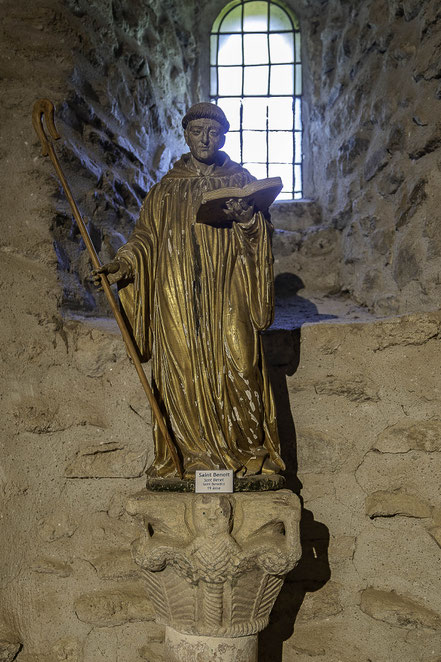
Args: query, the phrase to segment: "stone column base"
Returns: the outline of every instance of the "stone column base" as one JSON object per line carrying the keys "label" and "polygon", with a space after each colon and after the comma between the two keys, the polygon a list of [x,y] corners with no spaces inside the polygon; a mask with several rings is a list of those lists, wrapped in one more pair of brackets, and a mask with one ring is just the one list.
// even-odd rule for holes
{"label": "stone column base", "polygon": [[257,662],[258,642],[258,634],[240,637],[215,637],[183,634],[170,627],[166,627],[165,646],[165,655],[167,662],[188,662],[216,660],[220,662]]}

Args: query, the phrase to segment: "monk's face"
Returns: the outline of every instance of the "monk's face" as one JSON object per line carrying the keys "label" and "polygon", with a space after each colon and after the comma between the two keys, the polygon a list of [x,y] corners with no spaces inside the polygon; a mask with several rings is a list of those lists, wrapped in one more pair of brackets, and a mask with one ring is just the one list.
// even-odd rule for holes
{"label": "monk's face", "polygon": [[224,130],[221,124],[215,120],[205,118],[190,121],[187,126],[185,132],[185,139],[194,158],[203,163],[207,164],[211,164],[215,162],[217,152],[222,148],[225,142],[225,135]]}

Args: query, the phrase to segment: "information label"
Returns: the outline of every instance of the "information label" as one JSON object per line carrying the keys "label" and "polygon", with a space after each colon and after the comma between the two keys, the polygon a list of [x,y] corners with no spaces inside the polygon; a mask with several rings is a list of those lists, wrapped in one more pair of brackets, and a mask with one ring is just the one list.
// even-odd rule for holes
{"label": "information label", "polygon": [[233,493],[233,470],[197,470],[195,473],[195,493]]}

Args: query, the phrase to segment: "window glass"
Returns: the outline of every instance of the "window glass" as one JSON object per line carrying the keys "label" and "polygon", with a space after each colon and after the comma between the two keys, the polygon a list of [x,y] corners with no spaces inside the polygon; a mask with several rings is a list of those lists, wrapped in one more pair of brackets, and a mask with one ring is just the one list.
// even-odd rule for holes
{"label": "window glass", "polygon": [[293,27],[289,17],[284,9],[274,3],[270,3],[270,31],[289,30]]}
{"label": "window glass", "polygon": [[247,97],[242,100],[243,111],[242,120],[243,127],[250,129],[266,129],[266,122],[268,102],[268,98],[259,98]]}
{"label": "window glass", "polygon": [[244,60],[246,65],[253,64],[264,64],[268,63],[268,39],[266,34],[245,34],[243,38],[244,40]]}
{"label": "window glass", "polygon": [[232,160],[241,163],[240,142],[240,132],[229,131],[226,135],[225,145],[223,149],[229,155]]}
{"label": "window glass", "polygon": [[244,2],[244,23],[243,28],[244,32],[264,31],[268,31],[268,2],[258,1],[252,2]]}
{"label": "window glass", "polygon": [[244,68],[244,95],[268,95],[268,84],[269,66],[249,66]]}
{"label": "window glass", "polygon": [[219,35],[218,58],[218,66],[227,65],[242,65],[242,39],[241,35]]}
{"label": "window glass", "polygon": [[218,39],[217,35],[211,35],[210,40],[210,64],[212,65],[216,65],[216,61],[218,48]]}
{"label": "window glass", "polygon": [[253,131],[243,130],[243,151],[242,155],[243,161],[252,162],[267,162],[266,131]]}
{"label": "window glass", "polygon": [[242,67],[218,67],[219,89],[219,95],[225,96],[236,95],[241,95],[242,91]]}
{"label": "window glass", "polygon": [[225,97],[219,99],[218,104],[221,107],[228,119],[230,124],[230,131],[240,130],[240,114],[241,98],[229,98]]}
{"label": "window glass", "polygon": [[268,177],[274,177],[278,176],[281,177],[283,183],[283,187],[282,191],[287,192],[293,192],[293,168],[291,164],[269,163],[268,170]]}
{"label": "window glass", "polygon": [[210,43],[211,84],[210,93],[212,101],[222,107],[230,122],[230,131],[226,137],[225,150],[233,160],[240,162],[256,177],[281,176],[284,185],[279,200],[302,197],[302,132],[301,101],[302,87],[301,44],[299,24],[291,10],[284,6],[282,0],[232,0],[220,13],[214,23]]}
{"label": "window glass", "polygon": [[267,165],[264,163],[252,163],[244,162],[243,166],[255,177],[258,179],[263,179],[267,178]]}
{"label": "window glass", "polygon": [[294,190],[297,191],[301,192],[302,188],[301,175],[301,166],[299,165],[295,165],[294,168]]}
{"label": "window glass", "polygon": [[290,63],[294,62],[294,41],[292,32],[287,34],[283,33],[281,34],[269,34],[270,55],[271,61],[273,63]]}
{"label": "window glass", "polygon": [[295,61],[299,63],[301,62],[301,38],[300,33],[295,33],[294,38],[295,36]]}
{"label": "window glass", "polygon": [[211,95],[217,96],[218,92],[217,79],[217,68],[215,67],[211,67],[210,74],[210,81]]}
{"label": "window glass", "polygon": [[293,95],[294,89],[294,65],[271,65],[271,74],[270,95]]}
{"label": "window glass", "polygon": [[300,64],[296,65],[295,66],[295,94],[299,96],[302,94],[302,68]]}
{"label": "window glass", "polygon": [[215,30],[220,32],[241,32],[242,27],[242,7],[240,3],[239,6],[231,10],[220,22],[220,26]]}
{"label": "window glass", "polygon": [[294,158],[294,162],[297,163],[301,164],[302,158],[302,146],[301,133],[297,132],[296,131],[294,138],[295,143],[294,144],[295,149]]}
{"label": "window glass", "polygon": [[268,126],[269,130],[281,130],[283,129],[292,131],[294,118],[293,113],[293,101],[291,97],[270,97],[268,100]]}
{"label": "window glass", "polygon": [[288,163],[292,164],[293,160],[293,136],[292,132],[280,131],[275,132],[271,132],[268,134],[269,142],[269,161],[272,162]]}
{"label": "window glass", "polygon": [[294,121],[294,127],[296,131],[301,131],[302,129],[301,114],[301,100],[298,98],[296,98],[294,104],[295,102]]}

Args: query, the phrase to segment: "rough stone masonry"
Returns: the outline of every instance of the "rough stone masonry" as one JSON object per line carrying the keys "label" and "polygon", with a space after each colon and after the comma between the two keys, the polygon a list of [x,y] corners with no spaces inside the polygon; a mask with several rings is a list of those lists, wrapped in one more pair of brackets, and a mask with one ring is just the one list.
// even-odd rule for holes
{"label": "rough stone masonry", "polygon": [[[440,165],[439,134],[441,10],[436,0],[297,1],[292,6],[300,17],[304,48],[305,191],[316,203],[285,209],[275,242],[277,269],[303,279],[305,306],[311,293],[332,305],[342,296],[373,313],[356,321],[341,316],[300,327],[288,315],[266,338],[290,480],[303,497],[301,564],[288,579],[260,644],[261,660],[349,662],[439,662],[441,655],[439,578],[441,529],[440,460],[440,242],[437,230]],[[49,163],[43,160],[29,120],[34,99],[46,96],[56,102],[63,141],[58,150],[103,261],[127,238],[145,193],[183,149],[178,120],[184,108],[203,97],[206,34],[222,2],[44,0],[38,3],[3,0],[0,13],[1,131],[0,143],[2,206],[0,279],[1,283],[1,451],[0,660],[23,662],[130,662],[162,659],[164,631],[153,623],[153,613],[128,550],[140,533],[123,508],[128,498],[144,486],[144,470],[151,458],[150,414],[122,344],[106,317],[105,304],[93,296],[86,277],[90,267]]]}

